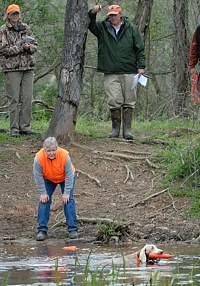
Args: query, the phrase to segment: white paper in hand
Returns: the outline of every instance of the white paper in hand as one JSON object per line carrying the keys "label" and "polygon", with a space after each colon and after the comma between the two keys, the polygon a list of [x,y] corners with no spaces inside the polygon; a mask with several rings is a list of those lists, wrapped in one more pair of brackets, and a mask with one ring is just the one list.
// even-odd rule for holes
{"label": "white paper in hand", "polygon": [[131,89],[132,90],[135,88],[138,83],[138,81],[141,85],[146,86],[148,80],[145,76],[141,75],[140,76],[139,78],[139,74],[137,74],[133,77],[133,81]]}
{"label": "white paper in hand", "polygon": [[36,40],[32,37],[30,36],[28,36],[22,40],[16,42],[16,45],[22,45],[20,44],[27,42],[25,43],[30,43]]}
{"label": "white paper in hand", "polygon": [[137,74],[133,77],[133,81],[131,89],[132,90],[135,88],[139,80],[139,74]]}
{"label": "white paper in hand", "polygon": [[142,75],[140,76],[138,81],[141,85],[146,86],[147,82],[148,79],[144,76]]}

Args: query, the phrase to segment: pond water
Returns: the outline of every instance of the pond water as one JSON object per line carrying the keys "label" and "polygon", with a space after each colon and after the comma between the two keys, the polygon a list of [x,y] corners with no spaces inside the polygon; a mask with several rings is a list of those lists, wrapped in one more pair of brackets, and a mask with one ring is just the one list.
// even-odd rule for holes
{"label": "pond water", "polygon": [[[95,263],[104,259],[123,254],[125,255],[136,251],[145,245],[112,246],[101,246],[89,244],[77,244],[77,251],[67,251],[63,250],[63,245],[52,246],[43,243],[39,243],[32,246],[6,245],[1,247],[0,254],[0,285],[26,286],[63,285],[67,286],[84,285],[92,285],[97,286],[97,283],[92,284],[91,279],[95,273],[103,274],[104,279],[108,277],[106,281],[111,280],[110,284],[106,283],[100,285],[113,285],[117,286],[122,285],[135,285],[142,286],[149,285],[150,277],[154,278],[156,275],[156,282],[152,285],[171,285],[166,283],[174,279],[174,285],[190,285],[195,286],[200,285],[200,250],[199,245],[183,245],[179,244],[175,245],[158,245],[158,247],[163,249],[165,253],[173,254],[173,259],[161,259],[155,265],[139,266],[135,264],[125,269],[117,267],[108,266],[102,269],[103,266],[95,267]],[[88,284],[82,282],[85,274],[88,280]],[[91,270],[92,276],[88,275]],[[9,274],[7,284],[6,280]],[[163,284],[158,284],[163,281]]]}

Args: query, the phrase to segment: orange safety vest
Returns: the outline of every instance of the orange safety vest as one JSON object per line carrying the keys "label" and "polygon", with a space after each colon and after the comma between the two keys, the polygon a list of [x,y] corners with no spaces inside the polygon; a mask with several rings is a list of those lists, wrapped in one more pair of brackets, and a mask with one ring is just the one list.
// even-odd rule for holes
{"label": "orange safety vest", "polygon": [[[65,171],[64,169],[69,155],[69,152],[62,148],[58,147],[56,151],[56,155],[55,159],[51,160],[48,158],[44,149],[43,147],[38,153],[37,151],[36,155],[38,160],[42,168],[42,174],[44,179],[46,179],[55,183],[60,183],[64,181],[66,176]],[[72,168],[74,173],[75,173],[75,169],[72,163]]]}

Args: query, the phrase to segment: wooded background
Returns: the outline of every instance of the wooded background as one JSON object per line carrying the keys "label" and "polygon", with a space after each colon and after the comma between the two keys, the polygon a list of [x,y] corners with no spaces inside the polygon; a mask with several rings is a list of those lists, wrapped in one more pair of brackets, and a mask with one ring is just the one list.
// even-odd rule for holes
{"label": "wooded background", "polygon": [[[198,116],[199,106],[191,104],[190,99],[191,76],[188,63],[190,42],[194,31],[199,22],[200,0],[170,0],[166,1],[158,0],[113,1],[61,0],[52,1],[48,0],[39,0],[15,1],[21,8],[22,20],[30,25],[38,44],[38,50],[36,54],[37,64],[35,70],[35,77],[33,107],[33,116],[51,120],[46,136],[52,135],[56,137],[72,135],[75,128],[77,117],[87,116],[101,120],[108,120],[107,100],[104,90],[102,73],[96,73],[97,57],[97,39],[87,30],[88,24],[88,11],[96,4],[102,5],[102,11],[98,13],[97,19],[102,20],[106,17],[108,5],[118,4],[122,7],[123,15],[128,16],[132,22],[136,24],[144,38],[147,61],[147,65],[145,74],[148,78],[148,83],[146,87],[138,86],[138,100],[135,111],[135,117],[139,120],[152,120],[163,117],[169,120],[179,116]],[[8,116],[8,106],[4,86],[3,73],[0,71],[0,116]],[[3,24],[3,16],[8,5],[14,2],[0,0],[1,24]]]}

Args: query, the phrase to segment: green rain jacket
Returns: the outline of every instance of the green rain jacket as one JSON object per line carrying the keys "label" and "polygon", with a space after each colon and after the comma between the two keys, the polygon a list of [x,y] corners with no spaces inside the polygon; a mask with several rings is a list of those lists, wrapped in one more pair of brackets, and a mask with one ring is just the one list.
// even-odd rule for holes
{"label": "green rain jacket", "polygon": [[108,17],[103,21],[96,21],[96,14],[92,14],[90,9],[89,14],[90,22],[89,29],[93,35],[97,36],[98,42],[98,60],[97,71],[102,72],[106,74],[137,74],[138,69],[145,69],[145,61],[144,44],[140,33],[135,25],[131,24],[127,17],[122,16],[122,25],[117,37],[114,30],[111,24]]}

